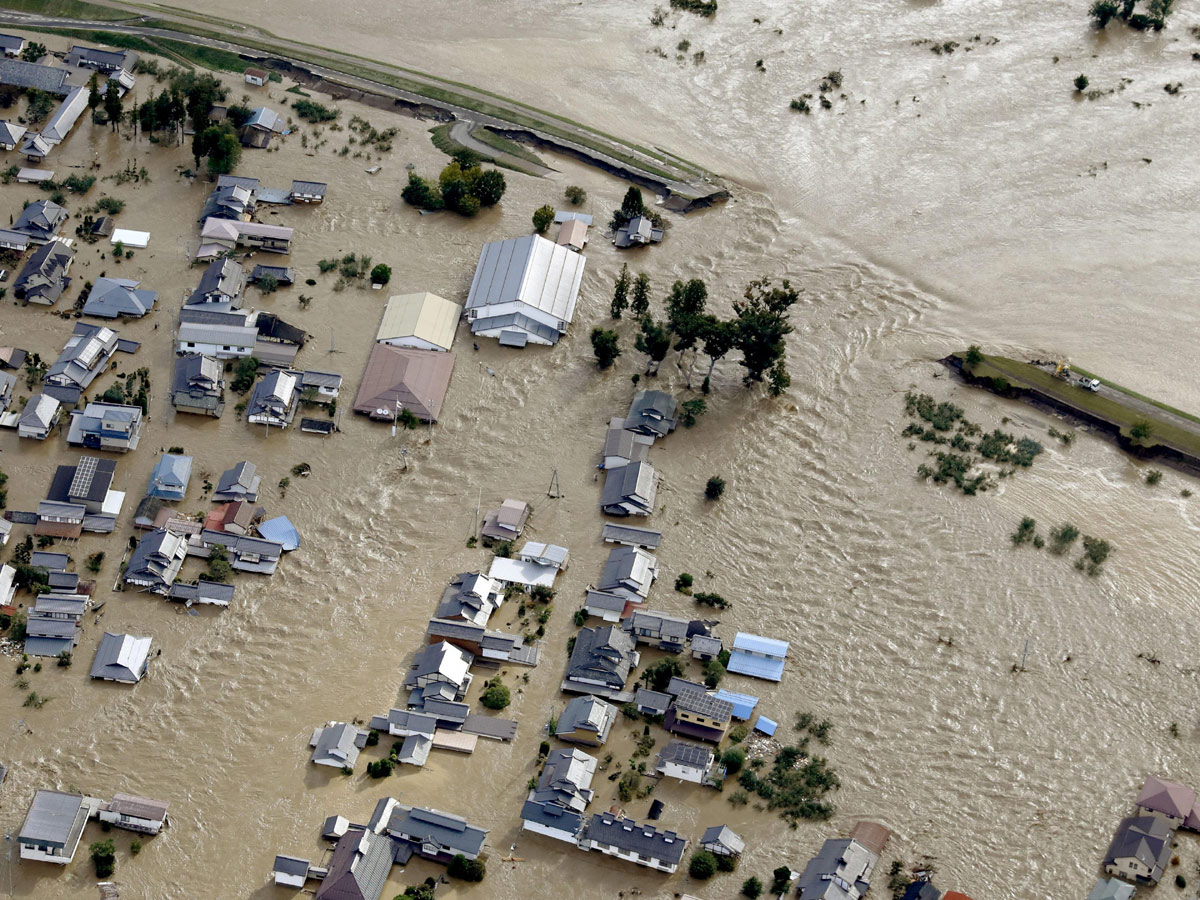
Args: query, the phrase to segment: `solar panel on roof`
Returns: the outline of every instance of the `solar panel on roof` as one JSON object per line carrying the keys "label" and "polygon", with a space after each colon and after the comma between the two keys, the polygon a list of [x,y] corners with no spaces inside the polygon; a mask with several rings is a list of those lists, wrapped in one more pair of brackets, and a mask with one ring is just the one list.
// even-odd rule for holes
{"label": "solar panel on roof", "polygon": [[77,497],[88,493],[99,463],[99,459],[94,457],[81,457],[69,489],[69,496]]}

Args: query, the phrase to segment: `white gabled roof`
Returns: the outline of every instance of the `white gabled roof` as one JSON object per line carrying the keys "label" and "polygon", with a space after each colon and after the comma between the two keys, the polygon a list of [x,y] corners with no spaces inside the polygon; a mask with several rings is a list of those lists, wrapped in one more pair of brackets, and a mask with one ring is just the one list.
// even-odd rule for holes
{"label": "white gabled roof", "polygon": [[415,337],[447,350],[451,348],[462,309],[459,305],[429,292],[393,296],[389,299],[377,334],[377,342],[402,338]]}
{"label": "white gabled roof", "polygon": [[469,310],[518,301],[567,323],[573,318],[586,258],[537,235],[528,236],[487,243],[482,249],[466,305]]}

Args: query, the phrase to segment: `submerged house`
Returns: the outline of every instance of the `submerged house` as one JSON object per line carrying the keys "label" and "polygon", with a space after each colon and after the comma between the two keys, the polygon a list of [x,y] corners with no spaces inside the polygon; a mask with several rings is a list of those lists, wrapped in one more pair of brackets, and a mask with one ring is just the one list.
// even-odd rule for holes
{"label": "submerged house", "polygon": [[314,748],[311,759],[313,764],[339,768],[353,768],[358,758],[360,750],[366,746],[368,732],[353,725],[345,723],[332,722],[313,731],[309,746]]}
{"label": "submerged house", "polygon": [[529,518],[530,508],[526,502],[514,499],[505,499],[498,509],[490,510],[485,514],[481,529],[481,536],[487,539],[498,541],[509,541],[520,537]]}
{"label": "submerged house", "polygon": [[296,412],[300,395],[300,373],[288,371],[274,370],[263,379],[256,384],[248,402],[246,413],[247,421],[252,424],[262,424],[284,428],[291,424]]}
{"label": "submerged house", "polygon": [[677,422],[676,414],[677,402],[675,397],[663,391],[651,390],[642,390],[636,394],[623,424],[624,429],[653,438],[664,437],[675,429]]}
{"label": "submerged house", "polygon": [[297,180],[293,180],[289,193],[289,198],[292,203],[313,204],[319,204],[323,202],[327,191],[327,184],[318,182]]}
{"label": "submerged house", "polygon": [[871,877],[879,856],[853,838],[828,839],[816,856],[809,860],[796,883],[799,900],[860,900],[869,890]]}
{"label": "submerged house", "polygon": [[70,284],[69,271],[74,258],[74,251],[63,242],[51,241],[38,248],[29,258],[14,283],[14,295],[18,300],[41,305],[53,305]]}
{"label": "submerged house", "polygon": [[638,643],[646,643],[669,652],[679,653],[686,647],[689,624],[689,619],[669,615],[658,611],[637,609],[627,620],[625,627]]}
{"label": "submerged house", "polygon": [[382,421],[395,421],[404,409],[423,422],[437,422],[449,386],[456,356],[451,352],[416,350],[377,343],[371,350],[354,403],[354,411]]}
{"label": "submerged house", "polygon": [[17,837],[20,859],[65,865],[71,863],[92,810],[82,795],[49,790],[37,790]]}
{"label": "submerged house", "polygon": [[1157,885],[1165,872],[1170,861],[1175,830],[1166,819],[1156,815],[1128,816],[1122,819],[1107,850],[1102,863],[1105,872],[1139,884]]}
{"label": "submerged house", "polygon": [[1148,814],[1160,817],[1174,828],[1183,827],[1195,831],[1200,829],[1200,810],[1197,806],[1197,794],[1195,790],[1179,783],[1152,776],[1147,776],[1135,802],[1138,808]]}
{"label": "submerged house", "polygon": [[664,727],[668,732],[683,734],[694,738],[719,744],[730,726],[734,707],[732,703],[699,690],[686,689],[678,692],[664,719]]}
{"label": "submerged house", "polygon": [[647,597],[651,587],[656,579],[659,571],[656,557],[641,548],[625,546],[617,546],[611,550],[598,584],[594,586],[597,590],[621,596],[634,603],[640,603]]}
{"label": "submerged house", "polygon": [[155,497],[167,500],[184,500],[192,471],[193,460],[191,456],[169,453],[165,453],[160,456],[151,475],[147,496]]}
{"label": "submerged house", "polygon": [[84,409],[71,411],[67,434],[68,445],[121,453],[136,450],[139,443],[143,420],[142,407],[95,401],[88,403]]}
{"label": "submerged house", "polygon": [[145,315],[153,309],[157,301],[158,295],[155,291],[139,288],[140,282],[132,279],[101,277],[94,284],[82,309],[83,314],[105,318],[116,318],[120,317],[139,318]]}
{"label": "submerged house", "polygon": [[601,509],[604,514],[616,516],[648,516],[653,513],[657,489],[657,474],[650,462],[634,462],[607,472],[601,498]]}
{"label": "submerged house", "polygon": [[358,827],[346,830],[338,839],[325,876],[316,891],[316,900],[380,900],[395,858],[394,842],[386,835]]}
{"label": "submerged house", "polygon": [[459,305],[429,292],[392,296],[387,302],[376,338],[377,343],[418,350],[449,351],[452,346],[462,309]]}
{"label": "submerged house", "polygon": [[191,352],[179,357],[176,362],[172,390],[172,404],[178,411],[220,417],[224,408],[224,379],[223,366],[218,360]]}
{"label": "submerged house", "polygon": [[650,825],[643,825],[624,817],[605,812],[593,815],[580,842],[581,849],[593,850],[667,873],[676,872],[686,850],[687,840],[673,831],[661,831]]}
{"label": "submerged house", "polygon": [[554,735],[559,740],[596,747],[601,746],[607,741],[611,729],[617,718],[617,710],[615,706],[593,695],[585,695],[571,699],[557,719]]}
{"label": "submerged house", "polygon": [[197,253],[197,259],[214,258],[229,250],[240,248],[285,254],[289,253],[295,229],[288,227],[216,218],[211,217],[205,220],[201,233],[201,245]]}
{"label": "submerged house", "polygon": [[655,770],[660,776],[674,778],[696,784],[704,784],[712,779],[715,760],[712,750],[704,746],[676,739],[670,741],[660,752],[655,763]]}
{"label": "submerged house", "polygon": [[654,438],[641,433],[629,430],[624,427],[624,420],[620,418],[612,418],[606,436],[602,456],[601,469],[608,470],[619,468],[633,462],[643,462],[647,460],[649,451],[654,442]]}
{"label": "submerged house", "polygon": [[275,572],[284,550],[283,544],[275,541],[222,531],[203,529],[189,540],[188,553],[208,559],[215,544],[224,548],[229,564],[234,570],[269,575]]}
{"label": "submerged house", "polygon": [[626,248],[636,246],[643,246],[662,241],[665,233],[663,228],[655,225],[651,219],[643,215],[638,215],[630,219],[628,223],[615,232],[613,243],[618,248]]}
{"label": "submerged house", "polygon": [[784,641],[739,632],[735,638],[729,662],[725,669],[730,672],[777,682],[781,680],[789,645]]}
{"label": "submerged house", "polygon": [[248,357],[255,354],[259,330],[253,325],[248,324],[243,316],[235,315],[224,316],[214,312],[199,318],[193,314],[200,311],[195,307],[186,307],[181,311],[176,351],[181,354],[200,354],[220,360]]}
{"label": "submerged house", "polygon": [[246,284],[246,275],[242,266],[231,258],[221,258],[208,263],[197,287],[189,297],[185,305],[193,307],[200,307],[219,312],[228,312],[241,306],[241,296]]}
{"label": "submerged house", "polygon": [[719,856],[739,857],[745,849],[745,842],[740,836],[726,825],[717,825],[709,827],[704,831],[700,840],[701,848]]}
{"label": "submerged house", "polygon": [[29,398],[18,420],[18,437],[39,440],[45,440],[60,418],[62,405],[58,399],[43,393],[37,393]]}
{"label": "submerged house", "polygon": [[243,461],[222,473],[212,497],[213,501],[224,501],[243,500],[254,503],[257,499],[262,476],[257,476],[255,464],[247,461]]}
{"label": "submerged house", "polygon": [[94,679],[114,681],[131,684],[137,683],[147,674],[151,643],[151,637],[143,637],[122,633],[105,632],[103,636],[90,671],[90,677]]}
{"label": "submerged house", "polygon": [[386,832],[395,840],[405,846],[397,848],[396,862],[403,864],[414,854],[426,859],[444,864],[460,854],[469,860],[478,858],[482,853],[488,830],[472,825],[461,817],[433,809],[418,807],[407,807],[395,803],[386,822]]}
{"label": "submerged house", "polygon": [[249,118],[242,127],[240,137],[242,144],[249,147],[258,148],[268,148],[272,135],[285,132],[286,126],[284,119],[275,111],[267,107],[259,107],[252,110]]}
{"label": "submerged house", "polygon": [[9,230],[27,235],[33,244],[43,244],[52,241],[68,217],[66,209],[53,201],[44,199],[35,201],[24,208]]}
{"label": "submerged house", "polygon": [[219,175],[217,186],[212,190],[206,199],[199,220],[203,221],[209,218],[237,220],[245,219],[254,213],[257,201],[256,188],[241,184],[236,176]]}
{"label": "submerged house", "polygon": [[557,749],[549,753],[535,787],[530,790],[521,811],[522,829],[574,844],[584,827],[584,814],[595,793],[590,788],[597,766],[597,759],[578,750]]}
{"label": "submerged house", "polygon": [[[447,686],[450,701],[462,701],[473,679],[469,671],[474,659],[474,655],[444,640],[421,648],[414,657],[404,683],[405,688],[422,698],[426,693],[431,694],[444,691],[443,685]],[[414,704],[410,703],[410,707],[419,707],[420,703]]]}
{"label": "submerged house", "polygon": [[597,629],[585,628],[578,633],[568,664],[566,680],[562,683],[562,690],[571,693],[593,694],[611,699],[625,699],[624,688],[640,657],[632,638],[615,626],[605,626]]}
{"label": "submerged house", "polygon": [[169,807],[169,803],[118,792],[111,801],[100,805],[97,815],[100,821],[123,829],[151,835],[157,834],[168,823],[167,812]]}
{"label": "submerged house", "polygon": [[437,608],[434,618],[453,620],[461,620],[480,626],[486,625],[491,615],[503,602],[503,590],[499,584],[487,576],[480,573],[463,573],[456,576],[445,590],[441,602]]}
{"label": "submerged house", "polygon": [[123,577],[125,583],[135,585],[147,591],[165,595],[178,575],[187,554],[187,537],[173,533],[161,527],[146,534],[140,540],[130,556]]}
{"label": "submerged house", "polygon": [[45,501],[39,504],[38,521],[34,529],[35,534],[66,538],[79,538],[82,532],[112,533],[126,493],[112,489],[117,464],[113,460],[82,456],[76,466],[64,465],[57,468]]}
{"label": "submerged house", "polygon": [[529,343],[553,345],[565,334],[573,318],[586,260],[584,256],[536,235],[485,243],[481,252],[466,304],[467,318],[473,334],[498,338],[502,345],[522,347]]}
{"label": "submerged house", "polygon": [[76,322],[72,335],[57,359],[49,368],[43,379],[46,392],[65,402],[74,403],[99,375],[105,371],[114,354],[119,350],[133,351],[137,345],[122,344],[116,331],[108,327]]}

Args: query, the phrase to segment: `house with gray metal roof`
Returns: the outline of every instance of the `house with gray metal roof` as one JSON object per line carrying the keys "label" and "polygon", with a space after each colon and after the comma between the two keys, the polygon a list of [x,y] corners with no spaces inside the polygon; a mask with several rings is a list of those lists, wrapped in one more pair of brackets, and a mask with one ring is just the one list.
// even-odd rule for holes
{"label": "house with gray metal roof", "polygon": [[104,318],[139,318],[150,312],[156,304],[158,296],[156,291],[139,288],[140,282],[132,279],[101,277],[94,284],[82,309],[84,314]]}
{"label": "house with gray metal roof", "polygon": [[393,839],[408,845],[412,852],[424,858],[445,864],[456,855],[460,854],[469,859],[476,859],[482,853],[488,830],[472,825],[461,817],[433,809],[418,807],[406,807],[396,803],[387,821],[386,830]]}
{"label": "house with gray metal roof", "polygon": [[257,205],[257,179],[250,179],[256,186],[251,187],[236,183],[229,183],[226,176],[221,176],[216,187],[208,195],[198,220],[202,222],[209,218],[240,220],[253,214]]}
{"label": "house with gray metal roof", "polygon": [[[635,603],[641,603],[647,596],[658,575],[659,570],[656,557],[641,548],[626,546],[617,546],[611,550],[600,578],[595,586],[597,590],[619,595]],[[683,637],[687,637],[685,628]]]}
{"label": "house with gray metal roof", "polygon": [[273,882],[275,886],[284,886],[298,888],[303,888],[309,876],[311,861],[301,858],[280,854],[275,857],[272,870]]}
{"label": "house with gray metal roof", "polygon": [[123,70],[132,72],[139,58],[138,54],[131,50],[111,50],[73,45],[67,55],[66,60],[67,64],[90,69],[109,74]]}
{"label": "house with gray metal roof", "polygon": [[879,856],[854,839],[828,839],[816,856],[809,860],[796,883],[799,900],[860,900],[868,891],[872,874]]}
{"label": "house with gray metal roof", "polygon": [[136,449],[140,441],[140,434],[144,419],[141,407],[97,401],[92,401],[82,410],[72,410],[67,431],[68,445],[122,453]]}
{"label": "house with gray metal roof", "polygon": [[98,648],[90,673],[90,678],[132,684],[141,680],[147,673],[152,638],[120,633],[105,632]]}
{"label": "house with gray metal roof", "polygon": [[685,648],[689,626],[689,619],[673,616],[655,610],[635,610],[625,623],[623,628],[630,633],[639,644],[643,642],[670,652],[679,653]]}
{"label": "house with gray metal roof", "polygon": [[395,858],[395,846],[387,836],[359,828],[353,828],[346,831],[338,840],[328,866],[328,871],[316,891],[316,900],[380,900]]}
{"label": "house with gray metal roof", "polygon": [[61,97],[69,93],[71,89],[67,83],[70,71],[64,68],[39,64],[17,59],[4,58],[0,60],[0,84],[23,89],[34,89],[44,91]]}
{"label": "house with gray metal roof", "polygon": [[43,305],[53,305],[70,284],[69,271],[74,258],[74,251],[64,243],[52,241],[41,245],[29,258],[18,275],[13,288],[15,297],[28,303]]}
{"label": "house with gray metal roof", "polygon": [[480,626],[486,625],[491,615],[503,602],[503,588],[485,574],[476,573],[461,573],[455,576],[445,590],[434,617],[440,619],[462,620]]}
{"label": "house with gray metal roof", "polygon": [[196,289],[188,298],[186,306],[198,306],[215,311],[226,312],[241,307],[241,296],[246,284],[246,274],[244,268],[236,261],[230,258],[215,259],[207,265]]}
{"label": "house with gray metal roof", "polygon": [[61,416],[61,404],[59,400],[44,393],[38,393],[31,396],[23,409],[18,420],[18,437],[39,440],[45,440]]}
{"label": "house with gray metal roof", "polygon": [[162,453],[151,474],[147,495],[168,500],[184,500],[189,482],[193,464],[193,457],[182,454]]}
{"label": "house with gray metal roof", "polygon": [[554,345],[566,331],[573,318],[586,258],[535,234],[522,237],[486,243],[482,249],[465,307],[472,334],[498,338],[508,346],[523,346],[527,343]]}
{"label": "house with gray metal roof", "polygon": [[269,575],[275,572],[284,550],[281,543],[275,541],[206,528],[189,540],[188,554],[208,558],[213,547],[218,544],[224,547],[229,564],[234,570]]}
{"label": "house with gray metal roof", "polygon": [[485,512],[480,534],[487,539],[499,541],[513,540],[521,535],[530,515],[530,506],[524,501],[509,498],[504,500],[499,508]]}
{"label": "house with gray metal roof", "polygon": [[670,741],[660,752],[655,763],[655,771],[661,776],[674,778],[696,784],[705,784],[711,780],[716,758],[710,748],[677,739]]}
{"label": "house with gray metal roof", "polygon": [[563,690],[570,693],[593,694],[611,699],[625,699],[625,685],[640,659],[632,638],[613,625],[597,628],[583,628],[578,634],[568,663],[567,677],[562,686]]}
{"label": "house with gray metal roof", "polygon": [[601,591],[590,588],[585,591],[584,611],[587,615],[599,618],[606,623],[619,623],[626,614],[634,605],[625,595]]}
{"label": "house with gray metal roof", "polygon": [[14,150],[21,141],[27,130],[24,125],[6,120],[0,121],[0,149],[10,151]]}
{"label": "house with gray metal roof", "polygon": [[662,535],[661,531],[617,523],[604,523],[602,531],[603,542],[643,548],[653,551],[661,544]]}
{"label": "house with gray metal roof", "polygon": [[1157,884],[1165,872],[1171,856],[1175,829],[1164,819],[1156,815],[1128,816],[1122,819],[1105,854],[1102,865],[1106,873],[1140,884]]}
{"label": "house with gray metal roof", "polygon": [[120,347],[119,334],[110,327],[77,322],[71,336],[57,359],[49,368],[43,379],[46,391],[66,402],[76,402],[83,390],[87,389],[97,377],[107,369],[109,362]]}
{"label": "house with gray metal roof", "polygon": [[299,405],[300,391],[300,373],[291,371],[274,370],[256,384],[249,399],[246,411],[247,421],[252,424],[261,424],[283,428],[291,424]]}
{"label": "house with gray metal roof", "polygon": [[197,353],[218,359],[234,359],[254,355],[258,332],[256,326],[245,324],[245,318],[240,319],[242,324],[217,324],[185,320],[182,314],[177,334],[177,353]]}
{"label": "house with gray metal roof", "polygon": [[314,764],[338,768],[353,768],[358,758],[360,750],[365,747],[368,735],[367,731],[347,723],[331,722],[325,726],[314,729],[309,744],[313,749],[311,760]]}
{"label": "house with gray metal roof", "polygon": [[656,390],[641,390],[635,396],[623,424],[624,429],[653,438],[664,437],[675,429],[677,422],[676,414],[677,400],[672,394]]}
{"label": "house with gray metal roof", "polygon": [[672,831],[661,831],[650,825],[642,825],[632,820],[606,812],[593,815],[580,842],[581,849],[593,850],[667,873],[674,873],[681,862],[687,846],[687,839]]}
{"label": "house with gray metal roof", "polygon": [[27,617],[24,651],[27,655],[46,658],[58,656],[64,652],[72,652],[78,641],[79,622],[64,618],[33,611]]}
{"label": "house with gray metal roof", "polygon": [[250,274],[247,282],[258,284],[265,278],[274,278],[277,285],[292,285],[295,281],[295,271],[292,267],[256,264]]}
{"label": "house with gray metal roof", "polygon": [[669,732],[682,734],[702,740],[718,743],[723,739],[731,723],[734,705],[703,690],[685,688],[676,693],[674,702],[665,717],[664,728]]}
{"label": "house with gray metal roof", "polygon": [[167,595],[167,599],[182,602],[189,607],[195,604],[228,607],[233,599],[235,592],[235,586],[227,583],[215,582],[200,578],[195,584],[177,581],[172,584]]}
{"label": "house with gray metal roof", "polygon": [[584,814],[594,795],[590,787],[597,765],[596,759],[578,750],[556,749],[549,754],[535,787],[530,790],[521,811],[522,829],[556,839],[575,844],[584,827]]}
{"label": "house with gray metal roof", "polygon": [[653,513],[657,489],[657,474],[650,462],[634,462],[607,472],[601,498],[601,509],[604,514],[616,516],[648,516]]}
{"label": "house with gray metal roof", "polygon": [[412,691],[438,685],[446,685],[452,690],[448,699],[459,701],[465,696],[472,680],[469,670],[474,661],[474,655],[445,641],[440,641],[421,648],[414,657],[404,683],[406,689]]}
{"label": "house with gray metal roof", "polygon": [[624,425],[625,419],[613,418],[606,433],[605,443],[602,451],[601,468],[607,470],[619,468],[633,462],[645,461],[655,438],[651,436],[626,429]]}
{"label": "house with gray metal roof", "polygon": [[635,693],[634,703],[640,713],[653,716],[664,716],[669,708],[673,699],[672,695],[639,687]]}
{"label": "house with gray metal roof", "polygon": [[[1133,885],[1119,881],[1115,878],[1106,879],[1102,878],[1097,880],[1085,900],[1132,900],[1137,888]],[[927,900],[922,897],[918,900]]]}
{"label": "house with gray metal roof", "polygon": [[290,198],[293,203],[323,203],[327,189],[327,184],[318,182],[293,180],[290,190]]}
{"label": "house with gray metal roof", "polygon": [[26,45],[26,39],[20,36],[5,34],[0,34],[0,50],[5,58],[14,58],[18,57]]}
{"label": "house with gray metal roof", "polygon": [[[81,455],[77,465],[65,465],[57,467],[45,502],[39,505],[39,520],[34,533],[44,533],[52,536],[78,538],[80,531],[111,533],[124,501],[124,492],[113,490],[116,465],[114,460]],[[43,528],[41,506],[77,506],[79,531],[68,535],[51,527]]]}
{"label": "house with gray metal roof", "polygon": [[123,577],[124,581],[150,592],[166,595],[182,567],[188,549],[186,536],[174,534],[163,527],[145,534],[134,549],[128,561]]}
{"label": "house with gray metal roof", "polygon": [[731,856],[735,857],[741,855],[745,848],[745,842],[740,836],[726,825],[715,825],[707,828],[703,833],[699,843],[701,848],[718,855]]}
{"label": "house with gray metal roof", "polygon": [[37,790],[17,838],[21,859],[66,865],[72,860],[93,807],[83,795],[47,790]]}
{"label": "house with gray metal roof", "polygon": [[403,709],[391,708],[386,715],[377,715],[372,717],[369,723],[371,729],[393,736],[406,737],[413,735],[419,735],[432,739],[438,725],[435,717],[425,713]]}
{"label": "house with gray metal roof", "polygon": [[620,249],[637,246],[644,246],[662,241],[665,234],[664,228],[655,225],[648,217],[639,215],[630,219],[628,223],[617,230],[614,235],[613,242],[616,247]]}
{"label": "house with gray metal roof", "polygon": [[253,503],[257,500],[261,479],[257,474],[255,464],[247,461],[241,461],[231,468],[223,472],[212,495],[212,500],[222,502],[227,501],[242,500]]}
{"label": "house with gray metal roof", "polygon": [[531,667],[537,666],[539,655],[537,646],[526,645],[522,636],[487,630],[481,625],[459,619],[443,619],[435,618],[430,620],[426,633],[427,640],[431,643],[444,641],[467,651],[482,660],[500,664],[507,663]]}
{"label": "house with gray metal roof", "polygon": [[[64,142],[87,107],[89,92],[85,86],[79,86],[70,90],[40,132],[40,138],[52,147]],[[21,151],[31,158],[44,158],[45,153],[31,153],[23,147]]]}
{"label": "house with gray metal roof", "polygon": [[718,658],[723,649],[723,641],[718,637],[701,633],[696,633],[691,635],[690,641],[693,658],[704,661]]}
{"label": "house with gray metal roof", "polygon": [[591,694],[572,698],[558,717],[553,735],[559,740],[591,746],[601,746],[606,742],[617,717],[617,707]]}
{"label": "house with gray metal roof", "polygon": [[169,806],[167,802],[155,800],[118,792],[110,802],[101,804],[98,810],[98,817],[100,821],[123,829],[151,835],[157,834],[168,821],[167,813]]}
{"label": "house with gray metal roof", "polygon": [[225,383],[222,363],[215,359],[192,353],[177,357],[172,387],[172,404],[178,411],[218,417],[223,413]]}

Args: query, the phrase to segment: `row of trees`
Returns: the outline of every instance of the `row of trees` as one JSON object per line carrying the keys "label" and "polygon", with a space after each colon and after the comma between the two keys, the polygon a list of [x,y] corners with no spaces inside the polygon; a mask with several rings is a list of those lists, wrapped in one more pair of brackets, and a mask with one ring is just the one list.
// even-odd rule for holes
{"label": "row of trees", "polygon": [[[788,318],[790,308],[798,301],[798,292],[786,279],[777,287],[768,279],[756,280],[746,287],[742,300],[734,302],[734,319],[724,319],[707,312],[707,286],[702,279],[676,280],[665,300],[666,320],[656,320],[649,310],[650,278],[641,272],[632,280],[626,264],[616,279],[611,307],[612,316],[619,319],[627,308],[641,320],[635,343],[636,349],[648,357],[646,375],[655,375],[671,348],[680,353],[676,365],[683,371],[690,389],[696,356],[702,351],[710,360],[702,388],[706,393],[716,363],[734,350],[741,351],[745,385],[766,382],[773,396],[781,394],[791,383],[785,364],[786,336],[793,330]],[[620,354],[617,334],[597,328],[591,338],[600,367],[607,368]],[[690,365],[684,368],[684,358],[691,351]]]}

